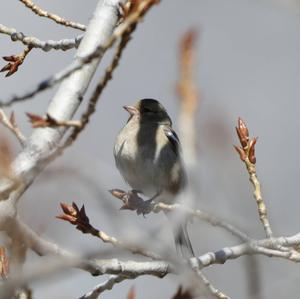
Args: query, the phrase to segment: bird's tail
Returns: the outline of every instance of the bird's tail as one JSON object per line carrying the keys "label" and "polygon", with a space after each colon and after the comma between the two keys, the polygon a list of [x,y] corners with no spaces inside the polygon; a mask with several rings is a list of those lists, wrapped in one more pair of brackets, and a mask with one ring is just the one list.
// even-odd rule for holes
{"label": "bird's tail", "polygon": [[194,254],[194,253],[190,240],[187,229],[187,223],[185,222],[184,224],[180,224],[176,229],[175,236],[175,242],[177,253],[182,255],[183,258],[188,258],[196,256]]}
{"label": "bird's tail", "polygon": [[187,220],[185,216],[180,213],[180,214],[172,212],[172,213],[168,212],[166,213],[165,213],[167,217],[170,221],[174,234],[175,242],[176,249],[178,254],[182,256],[184,258],[190,258],[195,256],[194,253],[190,240],[187,229]]}

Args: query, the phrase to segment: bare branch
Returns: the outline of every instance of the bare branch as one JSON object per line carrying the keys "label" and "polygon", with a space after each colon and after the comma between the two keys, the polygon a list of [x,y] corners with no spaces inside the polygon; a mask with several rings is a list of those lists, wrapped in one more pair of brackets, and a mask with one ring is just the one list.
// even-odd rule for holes
{"label": "bare branch", "polygon": [[101,293],[102,293],[107,290],[111,290],[115,284],[119,283],[129,278],[119,275],[120,276],[115,275],[111,275],[105,282],[101,283],[96,286],[89,292],[79,298],[80,299],[97,299]]}
{"label": "bare branch", "polygon": [[0,24],[0,33],[5,34],[10,36],[12,41],[19,41],[23,43],[23,44],[32,48],[38,48],[46,52],[47,52],[54,49],[57,50],[64,50],[62,51],[68,50],[74,48],[78,48],[83,36],[81,35],[76,37],[72,39],[64,39],[56,41],[52,40],[44,41],[42,41],[35,37],[30,36],[26,36],[24,33],[20,32],[13,28],[10,28],[2,24]]}
{"label": "bare branch", "polygon": [[230,297],[229,297],[214,287],[212,284],[202,272],[198,270],[199,271],[196,271],[201,280],[202,280],[207,288],[210,292],[212,294],[217,298],[220,299],[230,299]]}
{"label": "bare branch", "polygon": [[241,146],[242,147],[235,146],[235,148],[239,154],[242,161],[244,162],[248,172],[250,181],[255,189],[253,194],[256,201],[260,220],[264,228],[267,237],[272,237],[273,234],[267,214],[267,209],[264,201],[262,196],[260,183],[257,176],[256,169],[255,145],[258,138],[249,139],[249,132],[247,127],[244,121],[240,117],[238,121],[238,125],[236,128],[237,133]]}
{"label": "bare branch", "polygon": [[206,213],[198,209],[194,210],[183,205],[179,204],[168,205],[161,202],[157,203],[144,201],[136,192],[126,192],[122,190],[118,189],[109,190],[112,195],[121,200],[124,204],[120,209],[127,209],[137,211],[138,214],[146,214],[152,212],[157,213],[161,211],[171,211],[178,210],[183,212],[191,217],[197,218],[206,222],[214,226],[218,226],[223,228],[239,238],[244,241],[248,241],[252,240],[247,234],[231,224],[217,217],[217,216]]}
{"label": "bare branch", "polygon": [[[269,239],[255,240],[231,247],[225,247],[222,249],[215,252],[210,252],[203,255],[195,259],[196,260],[191,259],[193,265],[201,269],[209,266],[213,264],[224,264],[227,260],[239,258],[240,256],[249,255],[264,255],[270,257],[277,256],[275,257],[286,259],[293,262],[300,262],[300,253],[292,248],[300,243],[300,232],[290,237],[282,237]],[[288,251],[284,251],[277,249],[272,248],[280,248],[282,247],[292,247]]]}
{"label": "bare branch", "polygon": [[55,14],[47,12],[48,11],[44,10],[30,0],[18,0],[21,2],[27,7],[40,17],[44,17],[52,20],[58,24],[77,29],[84,31],[86,30],[86,26],[82,24],[75,22],[67,20]]}
{"label": "bare branch", "polygon": [[22,147],[25,147],[26,143],[26,138],[22,133],[16,122],[14,114],[14,112],[12,112],[10,118],[8,118],[3,110],[4,109],[0,109],[0,122],[12,132],[16,137],[20,143]]}
{"label": "bare branch", "polygon": [[6,75],[5,75],[6,77],[10,76],[16,72],[17,72],[19,67],[24,61],[26,57],[31,50],[32,48],[31,46],[27,46],[21,53],[16,55],[8,56],[3,57],[4,60],[9,62],[0,70],[0,72],[3,72],[8,71]]}
{"label": "bare branch", "polygon": [[84,233],[86,233],[96,237],[100,239],[105,243],[109,243],[114,246],[119,248],[128,250],[134,254],[139,254],[157,260],[161,259],[161,257],[149,251],[137,246],[132,245],[127,242],[121,241],[114,237],[110,236],[106,233],[95,228],[91,225],[88,217],[86,214],[84,206],[80,209],[78,207],[74,202],[72,205],[64,204],[66,203],[61,203],[61,207],[64,213],[56,218],[67,221],[73,225],[75,225],[77,229]]}
{"label": "bare branch", "polygon": [[[53,263],[51,267],[47,268],[47,274],[50,271],[56,271],[65,267],[78,267],[95,275],[110,274],[123,275],[129,278],[134,278],[141,275],[152,275],[162,277],[169,273],[176,273],[180,272],[180,267],[176,267],[164,261],[137,262],[133,261],[122,262],[116,259],[110,260],[84,260],[78,256],[59,247],[55,244],[45,240],[38,236],[29,228],[17,219],[14,227],[20,232],[20,236],[24,236],[24,240],[28,247],[32,248],[40,254],[45,255],[51,254],[62,258],[62,260],[57,260],[57,264]],[[215,252],[209,252],[197,258],[190,258],[190,265],[197,270],[207,267],[214,264],[222,264],[231,259],[235,259],[245,255],[249,255],[258,254],[268,256],[274,256],[296,262],[300,262],[300,253],[292,248],[300,244],[300,233],[290,237],[284,237],[247,242],[233,247],[226,247]],[[291,247],[291,250],[287,252],[272,249],[279,246]],[[29,282],[32,277],[27,275],[19,283]],[[34,277],[38,278],[41,275],[36,273]]]}
{"label": "bare branch", "polygon": [[46,117],[42,117],[38,115],[31,113],[26,113],[31,123],[33,128],[37,128],[56,127],[75,127],[80,128],[82,125],[80,121],[72,120],[57,120],[52,117],[48,114],[47,113]]}

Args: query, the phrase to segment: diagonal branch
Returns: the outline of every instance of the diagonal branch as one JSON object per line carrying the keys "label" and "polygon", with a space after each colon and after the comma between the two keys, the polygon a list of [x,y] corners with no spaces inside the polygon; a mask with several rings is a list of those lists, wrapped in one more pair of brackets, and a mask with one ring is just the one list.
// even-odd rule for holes
{"label": "diagonal branch", "polygon": [[80,231],[84,233],[89,234],[96,237],[100,239],[105,243],[108,243],[118,248],[127,250],[135,254],[139,254],[143,256],[149,257],[155,260],[161,260],[161,257],[143,248],[129,243],[130,242],[121,241],[114,237],[110,236],[106,233],[92,226],[87,215],[86,214],[84,204],[80,210],[77,205],[74,203],[71,205],[65,203],[61,203],[61,207],[64,213],[56,217],[57,218],[68,222],[75,226]]}
{"label": "diagonal branch", "polygon": [[4,109],[0,109],[0,122],[12,132],[16,137],[20,143],[22,147],[25,147],[26,143],[26,138],[21,131],[15,119],[14,112],[11,113],[10,117],[9,119],[3,110]]}
{"label": "diagonal branch", "polygon": [[203,282],[212,295],[219,299],[230,299],[230,297],[229,297],[222,292],[215,288],[205,275],[199,270],[196,270],[197,274],[199,277]]}
{"label": "diagonal branch", "polygon": [[44,17],[52,20],[58,24],[64,25],[65,26],[70,27],[84,31],[86,30],[86,26],[82,24],[75,22],[67,20],[55,14],[47,12],[48,11],[44,10],[30,0],[18,0],[21,2],[27,7],[40,17]]}
{"label": "diagonal branch", "polygon": [[125,276],[117,275],[111,275],[108,279],[102,283],[101,283],[96,286],[90,291],[79,298],[80,299],[97,299],[101,293],[102,294],[104,291],[108,290],[111,290],[115,284],[119,283],[125,280],[125,279],[129,279]]}

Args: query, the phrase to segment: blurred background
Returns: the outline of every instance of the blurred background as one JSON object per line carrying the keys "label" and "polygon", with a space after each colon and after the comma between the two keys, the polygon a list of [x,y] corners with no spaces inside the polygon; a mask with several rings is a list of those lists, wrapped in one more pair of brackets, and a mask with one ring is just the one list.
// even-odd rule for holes
{"label": "blurred background", "polygon": [[[163,214],[149,215],[145,218],[131,212],[119,211],[120,203],[106,191],[112,188],[128,188],[115,167],[112,151],[115,137],[128,118],[121,106],[134,103],[138,99],[146,97],[158,98],[168,110],[177,129],[179,105],[175,87],[179,77],[179,42],[185,32],[192,27],[198,31],[195,73],[195,81],[200,94],[200,101],[197,113],[197,169],[193,175],[198,184],[197,207],[222,217],[242,228],[255,238],[264,238],[264,232],[258,218],[257,211],[247,173],[232,146],[237,143],[234,127],[239,116],[246,120],[251,136],[259,136],[256,148],[257,168],[272,227],[276,236],[293,234],[299,231],[299,218],[298,181],[300,177],[299,159],[300,97],[300,2],[295,0],[192,0],[188,1],[164,0],[159,5],[154,7],[139,26],[125,52],[120,65],[102,96],[91,122],[72,148],[68,150],[40,176],[24,195],[19,208],[22,219],[42,235],[70,249],[84,253],[93,250],[110,250],[111,246],[91,237],[82,234],[69,225],[54,218],[60,213],[59,202],[69,202],[84,203],[91,222],[97,227],[116,237],[128,239],[131,232],[141,232],[146,236],[154,230],[162,231],[169,242],[173,242]],[[204,270],[215,286],[233,298],[296,298],[299,293],[300,270],[298,265],[283,260],[258,257],[254,261],[244,257]],[[0,75],[1,101],[13,94],[19,94],[43,79],[65,67],[72,61],[75,51],[51,51],[47,53],[34,49],[28,56],[18,72],[9,78]],[[58,25],[46,19],[39,18],[18,1],[6,1],[1,2],[0,23],[42,40],[70,38],[82,33]],[[33,284],[34,298],[78,298],[106,277],[92,277],[79,270],[71,269]],[[180,282],[180,278],[170,275],[162,280],[151,277],[144,277],[122,283],[102,295],[103,298],[124,298],[133,284],[136,288],[137,298],[171,298]],[[189,227],[191,239],[197,255],[240,243],[237,239],[218,228],[209,226],[202,221],[195,221]],[[98,1],[64,0],[38,0],[34,2],[47,10],[72,20],[87,24]],[[13,107],[18,122],[25,133],[29,134],[31,130],[24,113],[28,112],[43,114],[56,89],[40,94],[30,101]],[[22,52],[22,44],[12,42],[8,36],[0,35],[0,56],[6,56]],[[109,60],[109,53],[101,63],[92,85],[96,84]],[[44,260],[29,252],[26,265],[31,263],[42,264]],[[249,284],[250,277],[257,279],[260,283],[254,287]],[[19,150],[18,144],[11,138],[16,154]]]}

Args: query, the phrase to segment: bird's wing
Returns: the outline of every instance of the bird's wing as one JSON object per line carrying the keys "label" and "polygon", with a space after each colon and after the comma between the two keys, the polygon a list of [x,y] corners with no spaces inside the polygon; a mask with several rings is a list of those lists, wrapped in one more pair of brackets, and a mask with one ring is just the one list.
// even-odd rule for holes
{"label": "bird's wing", "polygon": [[170,127],[165,125],[163,129],[166,136],[170,142],[171,146],[176,155],[177,154],[181,152],[181,147],[179,138],[175,131]]}

